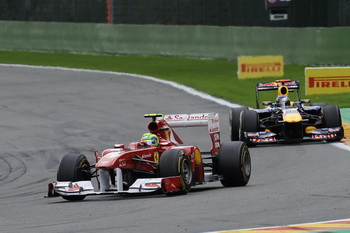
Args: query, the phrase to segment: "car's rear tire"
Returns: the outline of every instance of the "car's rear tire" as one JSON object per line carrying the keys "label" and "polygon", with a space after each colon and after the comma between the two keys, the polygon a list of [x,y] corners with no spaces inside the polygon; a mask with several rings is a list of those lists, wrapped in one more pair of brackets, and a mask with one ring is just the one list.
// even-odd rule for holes
{"label": "car's rear tire", "polygon": [[226,142],[221,144],[217,159],[217,172],[224,177],[220,180],[223,186],[227,187],[244,186],[248,184],[251,174],[251,159],[248,147],[244,142]]}
{"label": "car's rear tire", "polygon": [[[341,127],[342,125],[342,123],[340,111],[338,106],[334,105],[327,105],[323,107],[323,118],[324,122],[323,123],[323,127],[328,128]],[[342,133],[340,133],[339,137],[335,137],[337,138],[326,140],[330,142],[333,141],[339,141],[344,137],[344,133],[342,130]]]}
{"label": "car's rear tire", "polygon": [[242,111],[248,109],[248,107],[237,107],[239,108],[234,108],[230,109],[229,117],[230,129],[230,137],[231,141],[239,141],[240,136],[239,132],[240,126],[240,116]]}
{"label": "car's rear tire", "polygon": [[[79,154],[67,154],[61,160],[57,174],[57,181],[76,181],[91,180],[90,164],[89,163],[85,155]],[[80,196],[63,196],[61,197],[65,199],[71,201],[82,200],[87,196],[83,196],[79,195]]]}
{"label": "car's rear tire", "polygon": [[192,170],[191,162],[189,158],[184,152],[184,151],[178,149],[174,149],[172,150],[168,150],[164,152],[163,153],[160,159],[159,166],[159,176],[161,177],[165,177],[180,176],[182,180],[182,190],[177,194],[186,194],[191,188],[193,183],[194,177]]}
{"label": "car's rear tire", "polygon": [[251,145],[248,141],[245,140],[244,136],[244,132],[258,132],[259,130],[259,117],[257,112],[253,110],[245,110],[241,112],[240,127],[240,131],[239,136],[240,134],[240,140],[246,142],[248,146],[252,146]]}

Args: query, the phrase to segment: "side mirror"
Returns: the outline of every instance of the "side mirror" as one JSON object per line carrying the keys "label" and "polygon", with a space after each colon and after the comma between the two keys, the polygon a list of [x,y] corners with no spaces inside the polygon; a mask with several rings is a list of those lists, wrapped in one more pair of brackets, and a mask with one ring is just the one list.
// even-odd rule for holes
{"label": "side mirror", "polygon": [[309,99],[304,99],[299,102],[303,103],[310,103],[312,101]]}
{"label": "side mirror", "polygon": [[264,106],[268,106],[272,105],[272,102],[270,101],[263,101],[262,104]]}

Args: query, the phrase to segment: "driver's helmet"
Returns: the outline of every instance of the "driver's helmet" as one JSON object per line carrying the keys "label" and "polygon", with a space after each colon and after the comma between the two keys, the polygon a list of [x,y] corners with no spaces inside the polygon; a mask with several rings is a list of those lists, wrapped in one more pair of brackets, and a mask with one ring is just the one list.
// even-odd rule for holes
{"label": "driver's helmet", "polygon": [[145,133],[141,138],[141,142],[145,142],[146,144],[151,145],[158,146],[159,144],[159,139],[157,135],[150,133]]}
{"label": "driver's helmet", "polygon": [[282,106],[290,106],[290,101],[288,97],[289,96],[283,95],[281,95],[277,97],[276,102],[277,106],[281,107]]}

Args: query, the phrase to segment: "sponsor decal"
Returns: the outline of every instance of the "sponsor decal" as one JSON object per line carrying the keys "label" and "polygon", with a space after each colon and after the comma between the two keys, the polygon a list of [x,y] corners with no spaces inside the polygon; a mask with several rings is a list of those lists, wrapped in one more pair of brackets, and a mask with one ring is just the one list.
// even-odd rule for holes
{"label": "sponsor decal", "polygon": [[341,128],[339,127],[335,128],[330,128],[328,129],[328,133],[334,133],[342,131],[341,130]]}
{"label": "sponsor decal", "polygon": [[168,121],[172,121],[185,120],[187,115],[185,114],[177,114],[173,115],[166,115],[165,120]]}
{"label": "sponsor decal", "polygon": [[284,74],[284,65],[283,56],[242,56],[238,58],[238,78],[241,79],[251,78],[270,77],[282,77]]}
{"label": "sponsor decal", "polygon": [[165,120],[173,120],[173,117],[171,115],[167,115],[165,118]]}
{"label": "sponsor decal", "polygon": [[259,137],[259,133],[257,132],[251,133],[253,132],[248,132],[247,135],[249,137]]}
{"label": "sponsor decal", "polygon": [[220,134],[214,134],[214,140],[220,140]]}
{"label": "sponsor decal", "polygon": [[295,89],[299,88],[299,83],[298,81],[282,80],[277,80],[274,82],[268,82],[258,83],[257,86],[258,90],[272,90],[277,89],[282,86],[286,86],[289,89]]}
{"label": "sponsor decal", "polygon": [[77,183],[73,185],[68,188],[67,191],[70,192],[81,191],[82,190],[82,186],[81,188]]}
{"label": "sponsor decal", "polygon": [[305,68],[305,79],[306,87],[305,89],[306,95],[319,94],[330,94],[350,92],[350,67],[325,67],[321,68]]}
{"label": "sponsor decal", "polygon": [[[299,112],[295,111],[287,111],[283,113],[283,120],[290,123],[300,122],[302,119],[302,118]],[[291,109],[294,110],[296,109]]]}
{"label": "sponsor decal", "polygon": [[312,88],[333,88],[331,87],[339,88],[343,88],[350,87],[350,76],[346,77],[347,76],[340,76],[338,77],[310,77],[309,80],[309,87]]}
{"label": "sponsor decal", "polygon": [[145,154],[141,156],[142,159],[149,158],[153,155],[150,154]]}
{"label": "sponsor decal", "polygon": [[328,135],[312,135],[312,138],[315,139],[326,139],[333,138],[337,136],[336,134],[332,134]]}
{"label": "sponsor decal", "polygon": [[216,118],[212,118],[214,119],[211,119],[212,124],[219,123],[219,120]]}
{"label": "sponsor decal", "polygon": [[279,72],[281,69],[282,64],[277,62],[273,63],[261,63],[243,64],[241,66],[241,72],[246,73],[253,73],[272,72]]}
{"label": "sponsor decal", "polygon": [[210,114],[175,114],[173,115],[166,115],[164,119],[167,121],[180,121],[189,120],[187,121],[194,120],[207,120],[209,115]]}
{"label": "sponsor decal", "polygon": [[220,128],[218,127],[212,127],[214,128],[210,128],[209,132],[210,130],[210,133],[214,133],[219,132]]}
{"label": "sponsor decal", "polygon": [[275,138],[273,137],[277,134],[269,131],[268,132],[264,131],[266,132],[247,132],[247,137],[252,138],[263,138],[261,139]]}
{"label": "sponsor decal", "polygon": [[208,114],[200,114],[198,115],[190,115],[188,116],[188,120],[203,120],[208,119]]}
{"label": "sponsor decal", "polygon": [[250,141],[256,143],[271,142],[275,142],[276,140],[276,138],[274,137],[270,137],[272,138],[263,138],[259,139],[251,138]]}
{"label": "sponsor decal", "polygon": [[154,162],[159,162],[159,153],[158,152],[154,152],[154,156],[153,154],[154,158]]}
{"label": "sponsor decal", "polygon": [[309,134],[314,130],[316,130],[316,127],[312,126],[309,126],[305,128],[305,132],[308,134]]}
{"label": "sponsor decal", "polygon": [[145,183],[144,186],[150,188],[156,188],[160,187],[160,183]]}

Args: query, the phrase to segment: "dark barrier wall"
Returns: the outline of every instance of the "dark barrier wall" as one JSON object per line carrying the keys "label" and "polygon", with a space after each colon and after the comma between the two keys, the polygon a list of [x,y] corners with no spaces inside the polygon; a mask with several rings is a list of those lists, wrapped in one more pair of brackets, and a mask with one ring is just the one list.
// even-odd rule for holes
{"label": "dark barrier wall", "polygon": [[256,27],[227,27],[205,26],[173,26],[151,25],[122,25],[58,23],[0,21],[0,50],[13,50],[86,53],[105,54],[126,54],[149,55],[183,56],[190,57],[235,59],[242,55],[284,55],[286,63],[303,64],[333,64],[342,65],[350,63],[349,53],[350,49],[350,28],[278,28]]}
{"label": "dark barrier wall", "polygon": [[83,22],[104,23],[108,20],[106,15],[107,9],[106,0],[0,0],[0,20],[23,21],[38,21],[61,22]]}
{"label": "dark barrier wall", "polygon": [[291,0],[291,5],[287,10],[288,16],[288,20],[274,21],[270,21],[270,13],[265,7],[265,0],[0,0],[0,20],[23,21],[70,22],[83,22],[104,23],[111,22],[115,24],[152,24],[175,25],[194,25],[239,26],[300,27],[320,27],[343,26],[350,26],[350,0]]}
{"label": "dark barrier wall", "polygon": [[270,11],[265,9],[265,0],[167,0],[114,0],[114,23],[121,24],[156,24],[179,25],[206,25],[229,26],[267,26],[271,27],[275,26],[282,27],[318,27],[341,26],[350,25],[350,2],[347,0],[292,0],[291,6],[287,10],[288,19],[279,21],[270,21]]}

